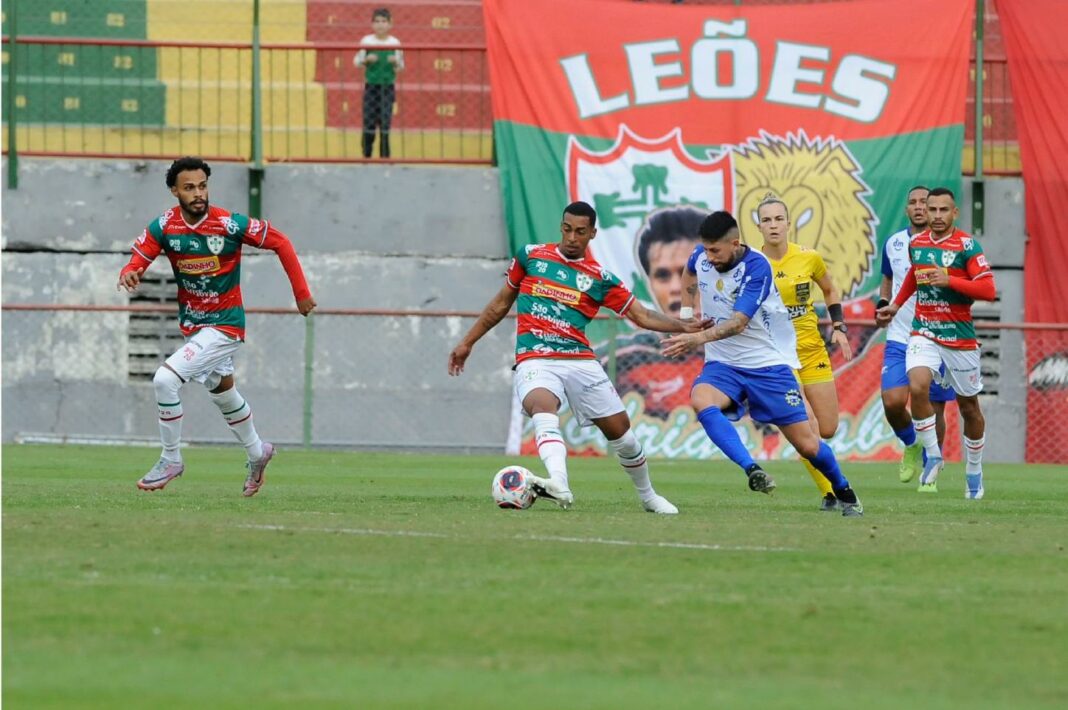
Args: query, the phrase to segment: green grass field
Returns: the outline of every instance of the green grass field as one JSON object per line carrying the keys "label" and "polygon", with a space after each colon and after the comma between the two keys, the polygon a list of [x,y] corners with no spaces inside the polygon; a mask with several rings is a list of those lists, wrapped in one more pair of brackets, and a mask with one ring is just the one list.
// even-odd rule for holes
{"label": "green grass field", "polygon": [[949,466],[934,497],[898,483],[894,466],[850,465],[846,470],[867,508],[861,520],[820,513],[815,488],[798,464],[771,465],[780,487],[773,498],[750,493],[740,472],[720,463],[653,462],[656,487],[683,510],[676,518],[643,513],[623,472],[609,460],[570,459],[575,508],[565,512],[543,500],[528,511],[498,511],[488,497],[490,478],[507,458],[282,451],[270,466],[266,488],[254,499],[241,498],[243,450],[189,448],[185,475],[160,493],[141,493],[133,485],[157,453],[146,448],[4,446],[3,451],[3,699],[5,708],[612,708],[1068,708],[1068,468],[987,465],[987,500],[964,501],[962,465]]}

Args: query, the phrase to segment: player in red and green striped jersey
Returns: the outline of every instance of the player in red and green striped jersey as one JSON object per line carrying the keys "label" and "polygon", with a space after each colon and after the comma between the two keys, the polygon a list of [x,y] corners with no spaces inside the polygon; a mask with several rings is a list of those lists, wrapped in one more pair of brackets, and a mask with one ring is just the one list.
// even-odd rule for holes
{"label": "player in red and green striped jersey", "polygon": [[560,243],[527,246],[515,256],[508,271],[505,284],[485,308],[479,318],[449,356],[449,375],[460,375],[475,343],[505,317],[514,303],[518,304],[515,387],[524,410],[533,420],[538,450],[550,477],[537,479],[535,491],[567,509],[573,502],[566,469],[566,450],[559,426],[558,410],[566,400],[581,426],[597,425],[633,482],[646,511],[663,514],[677,514],[678,509],[653,489],[643,449],[635,436],[620,397],[597,359],[584,330],[602,305],[634,322],[637,326],[661,332],[699,332],[704,324],[698,321],[684,321],[646,309],[615,275],[604,269],[586,250],[596,234],[596,212],[588,203],[575,201],[564,209]]}
{"label": "player in red and green striped jersey", "polygon": [[269,223],[209,205],[208,180],[212,169],[199,158],[185,157],[172,162],[165,182],[179,202],[147,226],[133,245],[131,260],[120,272],[118,286],[130,292],[136,291],[145,270],[162,252],[167,256],[178,284],[179,326],[187,340],[184,346],[168,358],[154,375],[153,382],[157,399],[162,452],[160,460],[136,483],[141,490],[159,490],[184,472],[180,444],[183,410],[178,390],[191,379],[204,384],[228,424],[249,455],[243,496],[254,496],[263,484],[265,468],[275,453],[272,444],[261,441],[254,427],[251,408],[235,387],[232,358],[245,338],[245,317],[240,287],[240,260],[244,244],[276,252],[291,284],[298,311],[305,316],[317,306],[307,285],[298,257],[288,238]]}
{"label": "player in red and green striped jersey", "polygon": [[970,308],[975,300],[993,301],[997,297],[993,274],[978,241],[955,226],[958,211],[952,190],[942,187],[931,190],[927,198],[928,229],[914,236],[909,243],[909,254],[912,266],[893,302],[877,311],[877,323],[886,326],[913,294],[917,295],[916,308],[906,352],[906,363],[915,429],[927,455],[919,491],[937,492],[936,480],[944,465],[935,430],[935,414],[929,398],[929,386],[942,365],[946,368],[942,385],[952,385],[964,423],[966,454],[966,499],[983,498],[982,455],[985,439],[985,421],[977,398],[982,386],[979,347]]}

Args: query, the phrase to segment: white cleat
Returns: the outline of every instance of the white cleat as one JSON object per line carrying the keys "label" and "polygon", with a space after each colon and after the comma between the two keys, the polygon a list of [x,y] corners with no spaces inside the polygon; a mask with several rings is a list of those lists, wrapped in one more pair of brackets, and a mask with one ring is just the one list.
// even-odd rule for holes
{"label": "white cleat", "polygon": [[983,499],[985,492],[983,485],[982,472],[976,474],[966,475],[966,482],[965,499],[978,500]]}
{"label": "white cleat", "polygon": [[558,482],[548,479],[534,476],[532,486],[537,497],[551,500],[564,510],[568,509],[572,506],[574,499],[573,495],[570,490],[562,486]]}
{"label": "white cleat", "polygon": [[182,475],[184,471],[184,464],[181,462],[175,462],[161,458],[136,484],[139,489],[146,491],[162,490],[170,481]]}
{"label": "white cleat", "polygon": [[676,515],[680,512],[677,507],[661,495],[655,495],[652,497],[642,501],[642,505],[645,511],[658,514],[667,515]]}

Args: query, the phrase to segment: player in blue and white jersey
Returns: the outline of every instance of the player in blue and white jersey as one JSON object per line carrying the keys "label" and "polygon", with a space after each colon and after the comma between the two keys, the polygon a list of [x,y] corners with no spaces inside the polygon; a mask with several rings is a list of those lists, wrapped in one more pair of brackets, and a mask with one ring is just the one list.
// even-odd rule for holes
{"label": "player in blue and white jersey", "polygon": [[691,403],[709,438],[746,473],[751,491],[770,493],[776,485],[751,456],[731,423],[747,411],[755,421],[776,425],[792,446],[828,479],[846,517],[862,515],[863,507],[841,471],[832,449],[812,429],[794,370],[800,367],[796,349],[795,332],[773,278],[770,262],[764,255],[741,244],[737,221],[726,211],[713,212],[702,222],[699,233],[703,243],[692,252],[685,273],[696,277],[703,319],[711,319],[715,326],[697,333],[678,335],[664,340],[663,353],[670,356],[683,355],[704,344],[706,362],[691,391]]}
{"label": "player in blue and white jersey", "polygon": [[[882,401],[886,419],[906,449],[899,467],[899,479],[906,484],[923,469],[923,445],[918,441],[909,407],[909,382],[905,364],[906,347],[910,337],[916,302],[914,295],[900,309],[888,328],[881,378]],[[884,244],[881,266],[882,278],[878,308],[888,305],[899,291],[911,267],[909,247],[912,236],[925,230],[928,225],[926,201],[929,191],[926,186],[918,185],[909,190],[905,212],[910,222],[909,227],[890,236]],[[943,387],[935,377],[930,386],[930,400],[935,410],[937,439],[941,450],[945,437],[945,403],[955,399],[953,388]]]}

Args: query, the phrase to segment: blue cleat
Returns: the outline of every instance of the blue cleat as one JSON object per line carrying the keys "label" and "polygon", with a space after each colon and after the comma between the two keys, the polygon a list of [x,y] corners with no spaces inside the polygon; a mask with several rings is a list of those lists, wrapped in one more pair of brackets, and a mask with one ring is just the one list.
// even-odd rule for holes
{"label": "blue cleat", "polygon": [[936,482],[938,476],[944,468],[944,459],[941,457],[929,457],[925,463],[924,468],[919,481],[919,490],[925,492],[937,492]]}
{"label": "blue cleat", "polygon": [[966,474],[966,486],[965,499],[977,500],[982,499],[984,495],[984,490],[981,470],[978,474]]}

